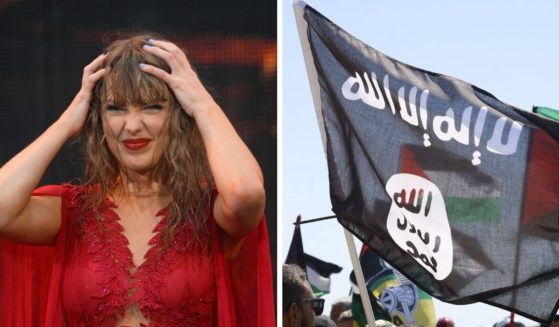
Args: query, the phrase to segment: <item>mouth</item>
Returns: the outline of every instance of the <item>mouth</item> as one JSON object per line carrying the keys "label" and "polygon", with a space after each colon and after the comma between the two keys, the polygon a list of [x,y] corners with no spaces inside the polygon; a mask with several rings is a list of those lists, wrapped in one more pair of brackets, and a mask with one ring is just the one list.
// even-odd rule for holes
{"label": "mouth", "polygon": [[126,139],[121,142],[123,143],[124,147],[131,151],[138,151],[148,146],[151,140],[146,138],[140,138],[136,139]]}

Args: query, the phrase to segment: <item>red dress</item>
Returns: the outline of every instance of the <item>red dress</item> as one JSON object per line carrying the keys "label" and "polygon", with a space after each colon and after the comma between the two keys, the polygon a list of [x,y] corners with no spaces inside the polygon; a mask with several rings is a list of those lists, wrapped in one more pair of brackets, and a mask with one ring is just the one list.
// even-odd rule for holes
{"label": "red dress", "polygon": [[[201,246],[187,247],[186,242],[193,232],[187,227],[177,231],[173,240],[173,246],[167,246],[163,252],[160,234],[167,221],[167,209],[162,209],[158,214],[161,218],[154,231],[149,250],[142,265],[135,267],[118,215],[114,211],[114,204],[106,199],[98,211],[105,224],[98,224],[92,212],[83,212],[80,227],[76,224],[77,211],[82,208],[81,197],[84,187],[65,185],[44,187],[35,191],[33,195],[53,195],[62,197],[62,225],[51,255],[47,249],[28,248],[23,252],[44,252],[31,263],[41,264],[41,257],[52,262],[45,265],[52,271],[32,278],[36,282],[50,280],[44,301],[39,293],[46,288],[28,290],[35,285],[26,278],[13,276],[22,287],[14,288],[6,273],[6,263],[19,260],[7,259],[7,242],[2,243],[0,265],[5,273],[0,275],[1,299],[7,304],[7,308],[0,307],[0,316],[9,326],[30,326],[41,319],[45,326],[75,326],[114,326],[129,306],[136,305],[150,322],[150,326],[275,326],[273,306],[269,251],[265,224],[265,220],[244,240],[240,255],[233,261],[225,260],[218,245],[217,229],[213,217],[209,217],[211,250],[206,250]],[[11,302],[19,296],[20,291],[29,296],[29,300]],[[34,312],[29,312],[29,306],[39,308]]]}

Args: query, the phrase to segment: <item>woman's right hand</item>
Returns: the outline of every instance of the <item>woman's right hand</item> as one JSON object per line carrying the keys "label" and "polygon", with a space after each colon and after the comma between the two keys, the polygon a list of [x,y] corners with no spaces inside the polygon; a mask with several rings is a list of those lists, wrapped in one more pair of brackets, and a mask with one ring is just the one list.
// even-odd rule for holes
{"label": "woman's right hand", "polygon": [[83,72],[81,88],[71,103],[61,116],[58,122],[68,127],[71,137],[78,136],[83,129],[87,116],[92,98],[93,90],[98,80],[107,74],[107,68],[101,68],[107,55],[101,54],[84,68]]}
{"label": "woman's right hand", "polygon": [[33,142],[0,168],[0,237],[2,237],[20,242],[40,244],[48,244],[52,243],[59,231],[61,222],[61,199],[57,196],[32,196],[32,192],[37,186],[49,165],[68,139],[79,134],[83,128],[87,117],[95,83],[107,73],[103,65],[106,55],[100,55],[88,65],[84,69],[81,88],[69,106],[55,123]]}

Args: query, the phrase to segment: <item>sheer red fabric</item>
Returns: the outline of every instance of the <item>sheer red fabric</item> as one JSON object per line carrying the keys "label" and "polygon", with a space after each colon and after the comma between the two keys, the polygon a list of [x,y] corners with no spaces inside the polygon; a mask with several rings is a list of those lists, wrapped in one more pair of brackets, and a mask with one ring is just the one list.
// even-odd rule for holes
{"label": "sheer red fabric", "polygon": [[[162,253],[159,233],[165,226],[167,213],[165,208],[157,214],[163,217],[154,230],[155,235],[150,242],[151,247],[142,266],[134,267],[131,254],[111,202],[106,200],[99,211],[105,222],[105,228],[98,230],[93,216],[84,215],[83,232],[84,238],[78,238],[73,223],[80,205],[78,199],[79,187],[66,185],[41,187],[33,194],[62,196],[62,222],[61,229],[54,247],[34,247],[14,244],[3,241],[0,248],[0,317],[8,326],[63,326],[65,321],[66,326],[114,326],[118,315],[122,316],[128,305],[137,304],[144,316],[150,320],[150,326],[249,326],[274,326],[273,295],[267,234],[264,220],[244,241],[240,255],[233,261],[225,260],[218,246],[214,246],[211,256],[201,248],[187,250],[186,241],[191,232],[187,227],[177,232],[173,247]],[[212,244],[218,244],[217,228],[212,217],[209,218]]]}

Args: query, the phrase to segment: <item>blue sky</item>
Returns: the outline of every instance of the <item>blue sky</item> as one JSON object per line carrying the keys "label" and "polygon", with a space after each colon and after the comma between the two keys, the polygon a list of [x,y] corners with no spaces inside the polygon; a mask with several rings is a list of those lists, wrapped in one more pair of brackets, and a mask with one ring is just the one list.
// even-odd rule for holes
{"label": "blue sky", "polygon": [[[392,57],[417,67],[459,78],[484,89],[506,103],[528,110],[535,104],[559,109],[559,66],[556,61],[559,56],[559,19],[559,2],[550,0],[522,1],[451,1],[435,0],[427,1],[380,0],[309,1],[310,5],[344,29],[371,46]],[[291,239],[295,217],[300,213],[306,219],[331,215],[326,161],[318,128],[292,8],[292,2],[288,0],[282,3],[282,28],[280,32],[282,109],[280,120],[282,131],[282,168],[279,174],[283,190],[279,205],[283,228],[281,258],[285,258]],[[303,242],[306,252],[327,261],[336,263],[344,267],[342,273],[333,276],[332,293],[326,297],[325,311],[329,312],[330,304],[335,298],[347,295],[349,289],[348,276],[352,268],[342,229],[335,220],[302,225]],[[508,315],[505,311],[482,304],[456,306],[436,301],[437,316],[451,316],[459,326],[490,326]],[[528,327],[538,325],[518,316],[518,320],[526,322]]]}

